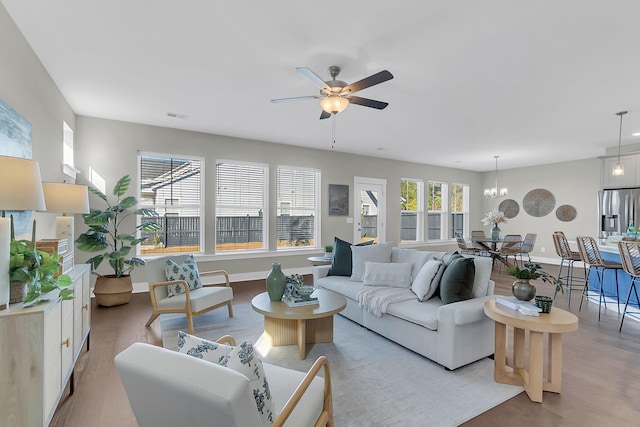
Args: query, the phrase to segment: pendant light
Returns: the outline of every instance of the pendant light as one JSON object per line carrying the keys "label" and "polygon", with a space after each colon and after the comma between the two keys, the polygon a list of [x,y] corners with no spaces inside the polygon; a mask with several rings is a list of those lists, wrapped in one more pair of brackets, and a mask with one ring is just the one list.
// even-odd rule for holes
{"label": "pendant light", "polygon": [[495,187],[489,188],[484,188],[484,196],[487,197],[493,198],[505,196],[509,193],[507,188],[499,188],[498,183],[498,160],[499,156],[494,156],[496,165],[495,168]]}
{"label": "pendant light", "polygon": [[624,174],[624,167],[620,161],[621,145],[622,122],[622,119],[624,115],[628,113],[627,111],[622,111],[615,114],[619,116],[620,116],[619,140],[618,153],[618,157],[617,162],[612,172],[613,177],[614,176],[623,176]]}

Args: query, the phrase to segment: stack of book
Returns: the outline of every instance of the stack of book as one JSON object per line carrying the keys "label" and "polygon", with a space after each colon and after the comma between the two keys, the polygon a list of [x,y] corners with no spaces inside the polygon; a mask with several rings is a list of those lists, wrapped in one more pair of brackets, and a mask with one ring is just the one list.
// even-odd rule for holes
{"label": "stack of book", "polygon": [[[513,296],[497,296],[495,299],[496,303],[502,306],[513,310],[520,311],[522,314],[535,316],[537,313],[543,311],[532,302],[524,301],[519,300]],[[527,314],[530,312],[531,314]],[[535,312],[536,314],[532,314]]]}

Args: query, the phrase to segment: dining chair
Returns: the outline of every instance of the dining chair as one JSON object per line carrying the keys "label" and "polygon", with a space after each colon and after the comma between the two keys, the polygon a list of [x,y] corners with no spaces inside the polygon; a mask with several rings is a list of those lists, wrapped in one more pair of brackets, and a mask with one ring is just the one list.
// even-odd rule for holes
{"label": "dining chair", "polygon": [[529,264],[531,261],[530,254],[533,250],[536,242],[537,234],[535,233],[527,233],[523,241],[522,242],[520,252],[517,256],[520,256],[521,265],[524,265],[523,259],[523,255],[527,255]]}
{"label": "dining chair", "polygon": [[474,255],[480,255],[480,250],[472,246],[468,246],[466,243],[465,239],[457,235],[456,239],[457,243],[460,253],[462,253]]}
{"label": "dining chair", "polygon": [[513,255],[514,259],[514,264],[517,265],[517,255],[521,252],[522,240],[522,236],[518,234],[506,234],[503,239],[499,251],[491,251],[499,257],[503,259],[508,267],[508,258]]}
{"label": "dining chair", "polygon": [[488,256],[490,255],[487,249],[486,245],[484,245],[478,242],[474,241],[474,239],[485,239],[487,238],[484,231],[482,230],[473,230],[471,231],[471,235],[472,247],[473,247],[479,250],[481,255]]}
{"label": "dining chair", "polygon": [[606,300],[604,292],[604,275],[606,271],[614,271],[616,282],[616,296],[618,313],[620,312],[619,307],[618,271],[623,269],[622,264],[608,261],[604,261],[598,248],[594,238],[587,236],[578,236],[577,241],[581,259],[589,268],[582,294],[579,310],[581,310],[582,305],[585,295],[588,295],[591,274],[591,270],[595,271],[595,276],[599,283],[599,311],[598,320],[600,320],[601,305],[604,300],[606,310]]}
{"label": "dining chair", "polygon": [[636,299],[636,305],[638,305],[640,310],[640,300],[638,299],[638,295],[635,284],[638,279],[640,279],[640,242],[635,241],[631,242],[625,241],[620,241],[618,245],[624,271],[632,277],[629,291],[623,312],[619,330],[621,332],[624,320],[631,297],[633,291]]}
{"label": "dining chair", "polygon": [[[556,253],[561,259],[557,278],[565,283],[564,285],[568,292],[568,305],[570,308],[571,298],[571,293],[572,289],[583,289],[587,275],[586,268],[583,263],[583,278],[578,278],[574,277],[574,263],[577,261],[581,261],[580,253],[572,250],[568,241],[565,235],[562,231],[555,231],[552,235],[556,252]],[[567,274],[563,276],[562,272],[565,261],[567,262]],[[557,292],[557,288],[553,298],[555,299]],[[576,281],[577,283],[578,288],[576,288]]]}

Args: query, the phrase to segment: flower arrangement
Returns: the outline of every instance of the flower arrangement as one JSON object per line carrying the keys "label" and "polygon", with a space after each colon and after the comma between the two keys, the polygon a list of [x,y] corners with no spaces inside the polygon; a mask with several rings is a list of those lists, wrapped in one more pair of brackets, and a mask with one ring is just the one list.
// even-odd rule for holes
{"label": "flower arrangement", "polygon": [[304,279],[302,275],[298,274],[293,274],[291,275],[287,275],[286,278],[286,282],[295,285],[296,287],[300,286],[304,284]]}
{"label": "flower arrangement", "polygon": [[488,225],[495,226],[500,223],[506,223],[507,221],[503,211],[499,211],[495,206],[490,212],[486,213],[486,217],[482,219],[483,225]]}

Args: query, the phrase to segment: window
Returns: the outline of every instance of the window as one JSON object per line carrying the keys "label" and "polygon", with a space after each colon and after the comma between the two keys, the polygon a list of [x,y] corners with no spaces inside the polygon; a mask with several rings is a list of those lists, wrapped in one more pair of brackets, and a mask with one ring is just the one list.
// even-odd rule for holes
{"label": "window", "polygon": [[266,218],[268,189],[267,185],[268,173],[268,166],[261,164],[244,163],[221,160],[217,160],[216,168],[216,252],[241,251],[266,249],[268,218]]}
{"label": "window", "polygon": [[402,179],[401,182],[401,232],[400,236],[401,242],[408,242],[423,241],[424,237],[423,232],[424,211],[423,194],[423,182],[419,180],[409,179]]}
{"label": "window", "polygon": [[142,222],[156,222],[161,228],[155,232],[142,233],[142,237],[148,238],[139,248],[140,254],[144,255],[166,253],[195,253],[203,251],[203,233],[202,190],[203,160],[198,158],[177,158],[170,155],[139,154],[139,206],[156,212],[159,217],[141,217]]}
{"label": "window", "polygon": [[428,222],[427,220],[428,233],[427,240],[439,240],[446,239],[447,227],[446,228],[447,220],[446,212],[447,206],[447,186],[445,183],[435,182],[428,182],[427,196]]}
{"label": "window", "polygon": [[286,167],[278,167],[276,185],[278,210],[277,215],[277,249],[296,247],[317,247],[319,223],[319,192],[320,172],[315,170]]}
{"label": "window", "polygon": [[78,171],[75,167],[74,156],[74,134],[73,130],[69,127],[67,123],[63,121],[63,164],[62,168],[64,174],[74,179],[75,179]]}
{"label": "window", "polygon": [[451,222],[451,238],[455,237],[459,235],[463,237],[468,237],[469,234],[468,229],[468,200],[469,188],[467,185],[457,184],[452,184],[451,187],[450,206]]}

